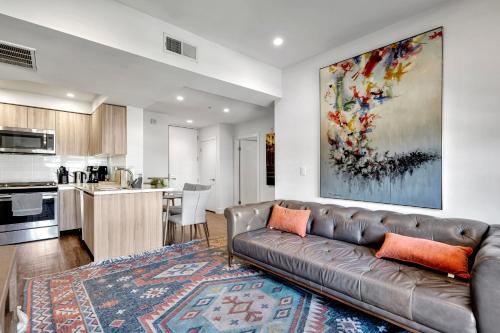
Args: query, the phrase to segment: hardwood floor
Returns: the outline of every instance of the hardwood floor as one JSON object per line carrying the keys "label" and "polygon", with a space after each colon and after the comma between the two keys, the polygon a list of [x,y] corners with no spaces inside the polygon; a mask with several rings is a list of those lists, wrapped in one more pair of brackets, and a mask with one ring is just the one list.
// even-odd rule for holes
{"label": "hardwood floor", "polygon": [[[30,278],[46,274],[52,274],[75,268],[90,263],[91,258],[84,244],[81,242],[79,233],[62,234],[59,239],[54,239],[21,244],[17,246],[17,275],[19,302],[18,304],[23,304],[23,299],[24,279]],[[207,221],[211,239],[227,238],[226,220],[222,214],[207,213]],[[186,229],[185,240],[189,240],[189,230]],[[180,233],[176,237],[176,242],[180,242]],[[198,234],[196,238],[201,238]]]}

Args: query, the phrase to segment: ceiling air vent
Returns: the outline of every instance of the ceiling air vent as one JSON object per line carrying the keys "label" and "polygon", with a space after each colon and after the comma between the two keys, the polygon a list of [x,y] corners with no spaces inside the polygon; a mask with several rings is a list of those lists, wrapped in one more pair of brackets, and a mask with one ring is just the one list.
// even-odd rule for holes
{"label": "ceiling air vent", "polygon": [[29,69],[36,70],[35,49],[27,47],[14,44],[4,41],[0,41],[0,63],[4,63],[25,68]]}
{"label": "ceiling air vent", "polygon": [[197,60],[197,48],[194,46],[189,44],[173,38],[165,34],[164,35],[164,49],[167,51],[171,52],[190,58],[194,60]]}

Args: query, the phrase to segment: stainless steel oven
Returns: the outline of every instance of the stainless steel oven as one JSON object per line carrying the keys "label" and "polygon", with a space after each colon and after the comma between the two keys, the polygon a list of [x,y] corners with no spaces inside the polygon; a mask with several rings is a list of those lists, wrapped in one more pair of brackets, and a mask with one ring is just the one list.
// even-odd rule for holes
{"label": "stainless steel oven", "polygon": [[[57,185],[54,183],[43,183],[22,183],[0,184],[0,245],[14,244],[44,239],[55,238],[59,236],[57,216],[58,198]],[[42,193],[42,210],[40,214],[27,216],[14,216],[12,210],[12,194],[17,193]]]}
{"label": "stainless steel oven", "polygon": [[0,153],[36,154],[55,154],[55,131],[51,130],[30,129],[22,128],[4,127],[0,126]]}

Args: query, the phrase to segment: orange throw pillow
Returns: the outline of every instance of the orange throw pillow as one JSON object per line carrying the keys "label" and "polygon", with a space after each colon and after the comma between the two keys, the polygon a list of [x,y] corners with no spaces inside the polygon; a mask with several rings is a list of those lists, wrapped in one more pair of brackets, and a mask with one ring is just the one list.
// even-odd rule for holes
{"label": "orange throw pillow", "polygon": [[292,233],[296,234],[302,237],[306,237],[306,232],[307,224],[311,211],[309,210],[298,210],[288,209],[274,204],[270,220],[269,219],[268,227],[271,229],[275,229]]}
{"label": "orange throw pillow", "polygon": [[376,258],[389,258],[417,264],[433,269],[455,275],[462,278],[469,279],[470,275],[468,271],[468,258],[474,250],[470,247],[454,246],[443,243],[425,239],[404,236],[392,233],[386,233],[384,242],[381,248],[376,254]]}

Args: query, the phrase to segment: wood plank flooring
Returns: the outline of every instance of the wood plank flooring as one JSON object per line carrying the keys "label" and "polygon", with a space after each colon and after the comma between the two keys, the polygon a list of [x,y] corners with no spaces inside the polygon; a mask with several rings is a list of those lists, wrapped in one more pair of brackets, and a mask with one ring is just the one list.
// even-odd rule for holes
{"label": "wood plank flooring", "polygon": [[[18,270],[17,275],[19,302],[18,304],[23,304],[23,299],[24,279],[43,275],[56,273],[71,269],[87,264],[91,262],[91,258],[84,244],[80,241],[80,237],[79,233],[62,234],[59,239],[54,239],[21,244],[17,246],[17,258]],[[207,213],[207,220],[211,239],[227,238],[226,220],[222,214]],[[185,240],[189,240],[189,228],[186,228]],[[180,242],[180,233],[176,237],[176,242]]]}

